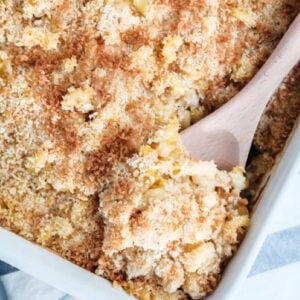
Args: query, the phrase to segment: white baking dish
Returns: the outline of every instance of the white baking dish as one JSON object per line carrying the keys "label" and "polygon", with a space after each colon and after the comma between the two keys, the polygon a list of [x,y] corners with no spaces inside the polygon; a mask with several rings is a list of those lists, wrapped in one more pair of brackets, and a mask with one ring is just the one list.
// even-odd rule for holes
{"label": "white baking dish", "polygon": [[[77,298],[87,300],[108,299],[133,299],[124,292],[113,287],[108,281],[97,276],[61,258],[55,254],[20,237],[6,230],[0,228],[0,259],[49,284]],[[226,300],[233,299],[235,294],[245,279],[260,249],[268,231],[268,227],[272,217],[272,212],[279,202],[284,200],[281,196],[286,188],[290,177],[295,171],[296,166],[300,164],[300,130],[298,121],[283,153],[271,175],[252,217],[252,224],[240,248],[227,267],[220,283],[216,290],[209,298],[209,300]]]}

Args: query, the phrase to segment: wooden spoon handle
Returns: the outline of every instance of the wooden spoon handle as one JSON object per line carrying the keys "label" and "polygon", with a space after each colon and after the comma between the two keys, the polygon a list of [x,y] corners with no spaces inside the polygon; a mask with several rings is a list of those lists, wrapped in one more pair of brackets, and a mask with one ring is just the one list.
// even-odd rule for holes
{"label": "wooden spoon handle", "polygon": [[[249,97],[243,98],[246,106],[252,103],[255,104],[255,110],[259,107],[262,111],[272,95],[278,87],[284,78],[299,60],[300,56],[300,14],[298,14],[294,21],[271,55],[266,62],[249,83],[241,92],[238,96],[238,101],[241,101],[241,94],[249,94]],[[260,96],[255,98],[249,99],[252,95]],[[235,101],[235,97],[231,100]]]}
{"label": "wooden spoon handle", "polygon": [[216,111],[185,130],[181,135],[181,139],[184,145],[191,156],[196,159],[209,160],[214,160],[222,168],[230,169],[232,166],[237,165],[245,166],[249,151],[254,135],[256,129],[262,113],[267,103],[282,81],[292,68],[299,61],[300,55],[300,13],[294,21],[272,54],[264,65],[242,91]]}
{"label": "wooden spoon handle", "polygon": [[[223,118],[223,126],[231,132],[240,143],[239,156],[239,164],[245,166],[248,155],[256,129],[264,109],[271,97],[277,89],[282,81],[300,59],[300,13],[294,21],[267,61],[243,90],[223,106],[218,113],[221,115],[226,114],[230,119]],[[230,121],[231,117],[235,121]]]}

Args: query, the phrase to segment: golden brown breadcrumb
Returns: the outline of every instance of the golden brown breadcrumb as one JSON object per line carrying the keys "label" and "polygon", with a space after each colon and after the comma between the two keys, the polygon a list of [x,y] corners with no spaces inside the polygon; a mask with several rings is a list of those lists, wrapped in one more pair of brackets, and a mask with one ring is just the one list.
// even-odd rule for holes
{"label": "golden brown breadcrumb", "polygon": [[0,2],[0,225],[111,281],[139,299],[201,299],[214,290],[229,259],[236,251],[250,223],[247,199],[240,194],[243,189],[250,200],[254,198],[265,175],[273,165],[277,153],[281,151],[300,111],[299,64],[288,76],[270,102],[257,130],[253,146],[253,152],[247,168],[247,181],[242,168],[236,167],[230,172],[218,170],[213,162],[191,160],[181,145],[179,132],[207,115],[229,100],[248,82],[270,54],[300,9],[299,0],[248,1],[244,0],[221,1],[195,0],[97,0],[81,1],[5,0]]}

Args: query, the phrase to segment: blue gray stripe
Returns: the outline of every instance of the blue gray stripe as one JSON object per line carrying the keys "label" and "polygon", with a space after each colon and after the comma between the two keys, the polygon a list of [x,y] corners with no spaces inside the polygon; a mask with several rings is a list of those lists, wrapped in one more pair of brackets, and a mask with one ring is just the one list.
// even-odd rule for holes
{"label": "blue gray stripe", "polygon": [[[10,273],[17,270],[17,269],[1,261],[0,262],[0,276],[6,274]],[[1,300],[1,297],[0,299]]]}
{"label": "blue gray stripe", "polygon": [[299,226],[293,227],[286,230],[280,231],[274,233],[269,235],[266,239],[262,247],[248,276],[248,277],[280,267],[286,265],[296,262],[300,261],[300,224]]}

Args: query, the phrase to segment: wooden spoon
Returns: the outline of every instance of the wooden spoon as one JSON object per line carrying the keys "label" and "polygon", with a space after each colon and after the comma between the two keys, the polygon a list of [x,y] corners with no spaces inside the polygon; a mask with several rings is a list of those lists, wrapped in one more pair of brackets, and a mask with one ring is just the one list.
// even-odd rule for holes
{"label": "wooden spoon", "polygon": [[300,59],[300,13],[296,18],[268,60],[248,84],[234,97],[220,108],[214,112],[185,130],[181,133],[181,139],[183,144],[192,158],[203,160],[214,160],[220,169],[230,170],[232,167],[237,165],[245,167],[246,162],[256,129],[261,116],[268,101],[272,95],[276,90],[284,78]]}

